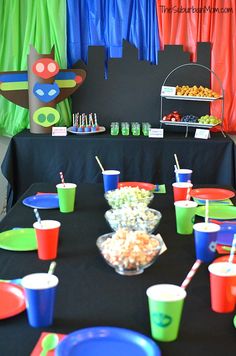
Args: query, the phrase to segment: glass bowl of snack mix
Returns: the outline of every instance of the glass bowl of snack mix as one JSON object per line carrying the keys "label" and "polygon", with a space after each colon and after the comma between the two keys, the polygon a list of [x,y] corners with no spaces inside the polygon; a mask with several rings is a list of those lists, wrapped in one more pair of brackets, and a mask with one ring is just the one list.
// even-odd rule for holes
{"label": "glass bowl of snack mix", "polygon": [[106,234],[98,237],[96,244],[102,256],[109,265],[114,268],[117,273],[130,276],[140,274],[144,272],[144,269],[152,265],[156,260],[161,250],[163,243],[162,239],[158,236],[152,235],[142,231],[129,231],[124,229],[120,229],[115,232]]}
{"label": "glass bowl of snack mix", "polygon": [[154,196],[153,192],[148,190],[136,187],[121,187],[121,188],[109,191],[105,193],[105,197],[109,205],[114,209],[118,209],[124,207],[131,207],[144,206],[148,206],[152,200]]}
{"label": "glass bowl of snack mix", "polygon": [[144,231],[150,233],[154,232],[157,228],[159,224],[162,217],[161,213],[158,211],[141,205],[140,207],[125,207],[118,209],[113,209],[107,210],[105,214],[105,218],[113,230],[116,231],[121,228],[135,231],[139,230]]}

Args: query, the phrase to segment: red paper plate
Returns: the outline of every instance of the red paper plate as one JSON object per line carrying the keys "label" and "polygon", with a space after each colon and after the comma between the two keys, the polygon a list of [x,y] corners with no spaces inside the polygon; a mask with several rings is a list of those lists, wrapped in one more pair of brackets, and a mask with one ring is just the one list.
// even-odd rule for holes
{"label": "red paper plate", "polygon": [[191,194],[192,197],[195,198],[206,200],[222,200],[230,198],[231,198],[236,194],[232,191],[227,189],[219,188],[200,188],[198,189],[192,189]]}
{"label": "red paper plate", "polygon": [[137,187],[141,189],[150,190],[155,190],[155,185],[150,183],[140,182],[135,182],[131,181],[133,182],[122,182],[118,183],[118,188],[125,187]]}
{"label": "red paper plate", "polygon": [[[213,263],[224,262],[228,262],[229,258],[229,255],[227,255],[219,257],[213,261]],[[236,256],[234,256],[233,261],[233,263],[236,263]]]}
{"label": "red paper plate", "polygon": [[0,282],[0,319],[4,319],[16,315],[20,313],[26,309],[24,292],[22,288],[13,284],[5,282]]}

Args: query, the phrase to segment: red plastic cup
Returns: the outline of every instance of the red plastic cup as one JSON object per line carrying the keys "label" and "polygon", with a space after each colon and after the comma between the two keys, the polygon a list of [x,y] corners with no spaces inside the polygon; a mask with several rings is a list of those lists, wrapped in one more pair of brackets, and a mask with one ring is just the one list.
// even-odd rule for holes
{"label": "red plastic cup", "polygon": [[33,226],[36,232],[37,241],[38,247],[38,255],[39,259],[46,260],[51,260],[56,258],[57,256],[58,243],[60,226],[61,226],[60,222],[53,220],[42,220],[41,223],[37,222],[34,223]]}
{"label": "red plastic cup", "polygon": [[226,313],[233,312],[235,308],[236,304],[236,264],[230,264],[230,271],[228,262],[219,262],[217,263],[213,263],[209,265],[208,269],[210,273],[210,281],[211,303],[211,307],[213,311],[220,313]]}
{"label": "red plastic cup", "polygon": [[189,193],[190,194],[193,184],[188,182],[176,182],[172,184],[174,197],[174,201],[179,201],[186,200],[187,198],[188,189],[190,188]]}

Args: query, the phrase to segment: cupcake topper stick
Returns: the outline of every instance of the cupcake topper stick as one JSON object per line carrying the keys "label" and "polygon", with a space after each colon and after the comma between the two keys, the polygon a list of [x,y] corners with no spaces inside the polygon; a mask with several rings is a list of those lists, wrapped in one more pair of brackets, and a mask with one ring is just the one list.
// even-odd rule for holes
{"label": "cupcake topper stick", "polygon": [[95,112],[94,115],[94,125],[97,126],[98,125],[97,120],[97,116]]}

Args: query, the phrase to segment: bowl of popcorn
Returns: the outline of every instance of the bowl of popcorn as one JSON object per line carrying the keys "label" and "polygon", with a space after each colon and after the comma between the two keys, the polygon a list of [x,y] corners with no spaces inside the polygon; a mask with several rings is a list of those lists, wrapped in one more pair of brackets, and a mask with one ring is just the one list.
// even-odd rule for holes
{"label": "bowl of popcorn", "polygon": [[154,196],[153,192],[152,191],[136,187],[121,187],[121,188],[109,191],[105,193],[105,197],[108,203],[111,207],[113,209],[118,209],[120,208],[129,206],[130,207],[137,207],[137,205],[142,206],[140,205],[147,206],[148,206],[152,200]]}
{"label": "bowl of popcorn", "polygon": [[118,209],[113,209],[107,210],[105,214],[105,218],[113,230],[116,231],[121,228],[134,231],[140,230],[145,231],[149,233],[153,233],[157,228],[159,224],[162,217],[161,213],[154,209],[149,208],[145,206],[141,205],[140,207],[131,207],[129,206]]}
{"label": "bowl of popcorn", "polygon": [[142,231],[130,231],[123,229],[119,229],[118,231],[100,236],[97,240],[96,244],[102,256],[109,265],[114,268],[117,273],[128,276],[137,275],[143,273],[144,269],[152,265],[155,261],[160,253],[163,243],[160,235],[155,236]]}

